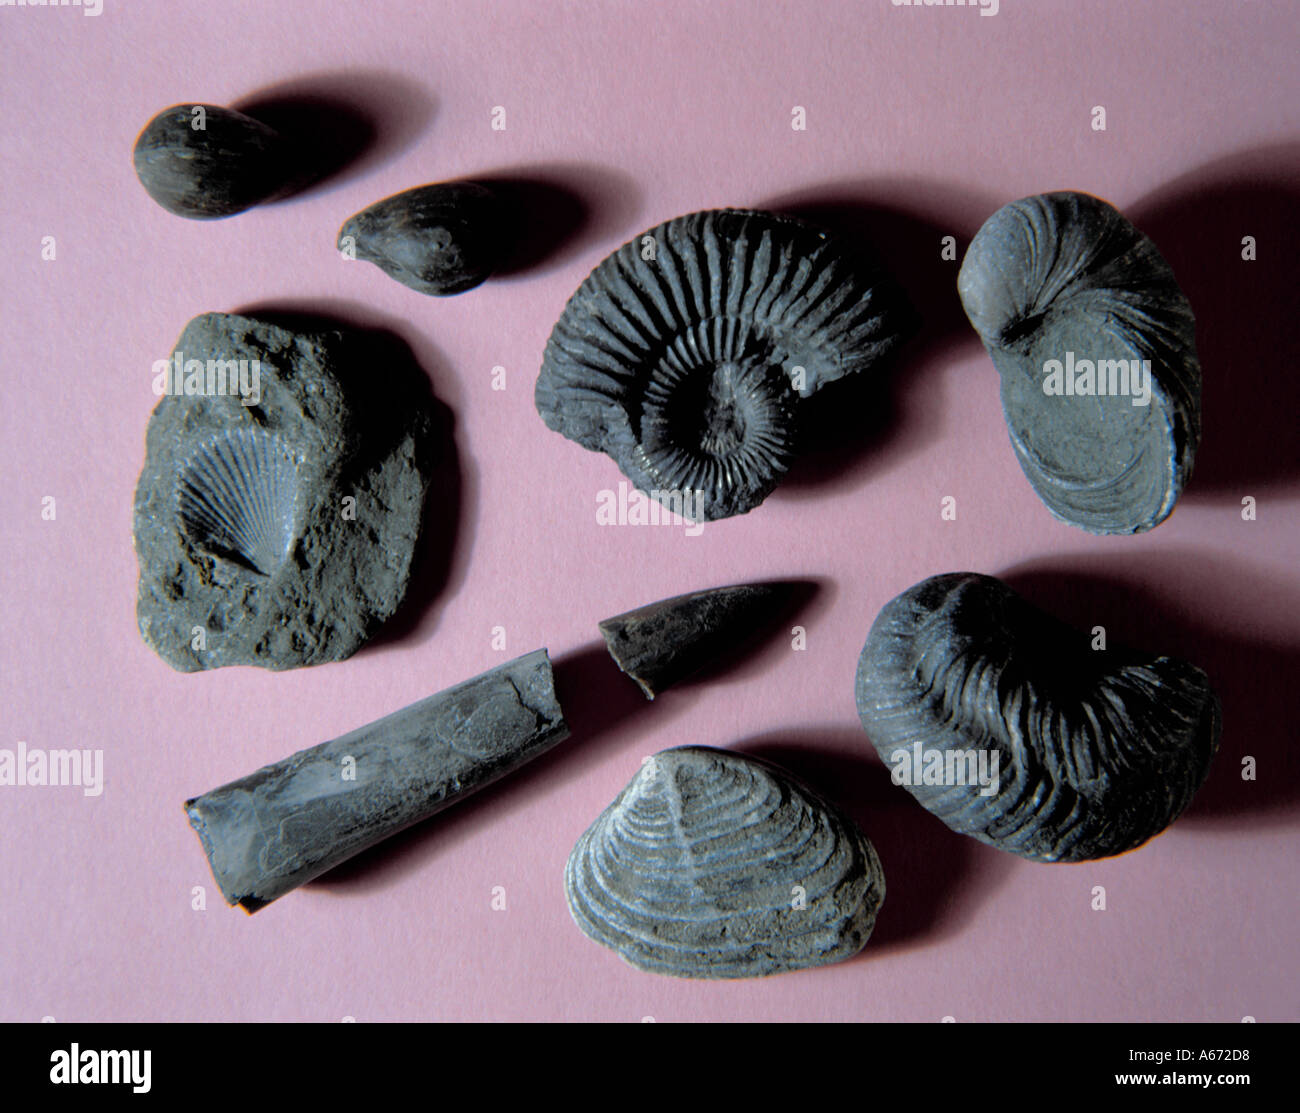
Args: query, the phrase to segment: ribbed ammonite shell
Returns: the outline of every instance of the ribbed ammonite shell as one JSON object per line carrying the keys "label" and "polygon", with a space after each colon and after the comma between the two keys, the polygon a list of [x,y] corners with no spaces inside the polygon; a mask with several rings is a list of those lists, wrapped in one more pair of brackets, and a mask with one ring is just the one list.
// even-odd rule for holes
{"label": "ribbed ammonite shell", "polygon": [[1219,703],[1203,671],[1176,658],[1110,648],[1093,650],[1093,638],[1037,610],[995,577],[956,572],[927,579],[888,603],[876,618],[860,658],[855,692],[862,725],[895,779],[953,830],[1032,860],[1069,862],[1106,857],[1137,847],[1176,820],[1206,778],[1220,730]]}
{"label": "ribbed ammonite shell", "polygon": [[999,209],[978,231],[963,261],[957,284],[966,312],[1000,372],[1003,409],[1014,451],[1036,493],[1058,519],[1098,534],[1124,534],[1149,530],[1169,516],[1190,475],[1200,435],[1200,377],[1191,307],[1154,244],[1107,202],[1081,192],[1057,192],[1025,198]]}
{"label": "ribbed ammonite shell", "polygon": [[609,454],[637,488],[700,521],[749,512],[774,489],[797,452],[799,403],[833,381],[872,369],[912,328],[912,313],[900,291],[876,266],[819,229],[797,220],[760,212],[716,209],[680,217],[647,231],[605,259],[574,293],[550,336],[536,388],[536,408],[549,426],[585,447]]}
{"label": "ribbed ammonite shell", "polygon": [[297,464],[281,440],[273,434],[254,429],[224,431],[198,447],[186,465],[178,480],[178,511],[181,527],[191,541],[210,553],[241,564],[252,571],[270,576],[287,557],[292,543],[298,488]]}
{"label": "ribbed ammonite shell", "polygon": [[565,870],[570,914],[586,934],[644,970],[682,977],[713,978],[754,977],[838,961],[857,953],[867,941],[884,897],[884,875],[872,845],[848,818],[777,768],[754,758],[701,746],[666,750],[650,758],[618,798],[579,839]]}

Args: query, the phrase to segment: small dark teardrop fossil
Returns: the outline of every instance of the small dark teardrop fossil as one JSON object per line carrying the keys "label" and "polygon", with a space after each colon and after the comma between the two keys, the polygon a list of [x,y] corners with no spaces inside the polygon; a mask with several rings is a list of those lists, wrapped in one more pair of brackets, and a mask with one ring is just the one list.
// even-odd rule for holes
{"label": "small dark teardrop fossil", "polygon": [[840,961],[858,953],[869,939],[885,895],[884,871],[871,843],[848,817],[778,767],[750,756],[704,747],[668,749],[647,760],[628,786],[580,838],[566,864],[565,883],[571,916],[582,931],[635,966],[654,973],[693,978],[758,977]]}
{"label": "small dark teardrop fossil", "polygon": [[238,111],[215,105],[176,105],[158,114],[144,127],[134,147],[134,167],[141,183],[158,205],[179,216],[195,219],[210,219],[231,216],[289,189],[298,179],[293,144],[276,130]]}
{"label": "small dark teardrop fossil", "polygon": [[776,487],[798,451],[800,402],[836,380],[874,370],[914,327],[912,312],[900,290],[873,263],[819,229],[798,220],[761,212],[715,209],[679,217],[644,233],[605,259],[571,297],[549,338],[535,392],[536,408],[548,426],[585,447],[609,454],[637,488],[695,521],[710,521],[750,511]]}
{"label": "small dark teardrop fossil", "polygon": [[722,587],[675,596],[602,621],[599,626],[610,653],[622,671],[631,677],[651,701],[668,686],[715,663],[771,623],[800,585],[784,581]]}
{"label": "small dark teardrop fossil", "polygon": [[438,296],[457,294],[481,284],[504,260],[513,239],[512,210],[489,187],[473,182],[456,182],[421,186],[383,199],[347,219],[338,236],[338,249],[372,263],[399,282],[423,294]]}
{"label": "small dark teardrop fossil", "polygon": [[1193,313],[1169,266],[1151,242],[1106,201],[1078,192],[1057,192],[1026,198],[1001,208],[979,229],[963,261],[957,284],[967,315],[987,348],[1000,375],[1003,410],[1016,457],[1037,494],[1057,518],[1096,534],[1128,534],[1152,529],[1170,514],[1190,475],[1200,435],[1201,376],[1195,346]]}
{"label": "small dark teardrop fossil", "polygon": [[895,779],[953,830],[1032,860],[1073,862],[1116,855],[1141,845],[1177,819],[1205,779],[1221,730],[1219,703],[1203,671],[1177,658],[1111,648],[1093,650],[1091,638],[1035,608],[997,579],[972,573],[954,573],[926,579],[887,604],[875,620],[859,661],[855,693],[862,725]]}

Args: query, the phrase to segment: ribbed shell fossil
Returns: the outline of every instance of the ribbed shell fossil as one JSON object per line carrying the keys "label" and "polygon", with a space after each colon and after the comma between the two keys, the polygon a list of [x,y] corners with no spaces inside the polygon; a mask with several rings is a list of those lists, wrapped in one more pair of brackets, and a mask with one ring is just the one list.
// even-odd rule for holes
{"label": "ribbed shell fossil", "polygon": [[297,464],[281,440],[271,433],[247,429],[228,431],[199,446],[182,471],[178,484],[178,510],[182,527],[191,540],[209,552],[240,563],[263,575],[270,575],[287,557],[292,541],[298,489]]}
{"label": "ribbed shell fossil", "polygon": [[[1196,356],[1193,313],[1170,268],[1153,244],[1108,203],[1085,193],[1059,192],[1025,198],[1001,208],[978,231],[964,259],[957,283],[964,307],[999,371],[1004,414],[1016,457],[1037,494],[1057,518],[1097,534],[1124,534],[1149,530],[1171,513],[1190,474],[1200,434],[1200,367]],[[1149,381],[1141,361],[1149,361]]]}
{"label": "ribbed shell fossil", "polygon": [[883,872],[872,845],[850,820],[780,770],[754,758],[701,746],[665,750],[647,761],[619,797],[580,838],[566,865],[566,888],[571,915],[583,932],[642,970],[682,977],[713,978],[754,977],[838,961],[858,952],[869,937],[885,892]]}
{"label": "ribbed shell fossil", "polygon": [[[760,212],[716,209],[673,219],[636,238],[605,259],[572,295],[548,342],[536,388],[536,408],[548,426],[585,447],[609,454],[637,488],[675,508],[685,504],[695,520],[713,520],[750,511],[773,490],[797,454],[799,403],[833,381],[870,370],[899,343],[912,326],[911,311],[901,293],[875,266],[820,230],[797,220]],[[697,509],[681,495],[698,492]]]}
{"label": "ribbed shell fossil", "polygon": [[474,182],[453,182],[416,187],[377,202],[346,220],[338,235],[339,250],[354,249],[356,257],[374,264],[397,281],[425,295],[442,296],[457,294],[481,284],[501,263],[510,245],[512,228],[506,206],[490,188]]}
{"label": "ribbed shell fossil", "polygon": [[143,187],[158,204],[174,214],[191,219],[212,219],[233,215],[283,192],[296,182],[300,172],[294,167],[296,151],[291,142],[269,126],[237,111],[217,105],[175,105],[152,118],[137,139],[133,154],[135,171]]}
{"label": "ribbed shell fossil", "polygon": [[874,622],[859,661],[855,694],[862,724],[895,779],[953,830],[1032,860],[1072,862],[1115,855],[1137,847],[1175,821],[1204,780],[1218,743],[1220,706],[1202,671],[1176,658],[1110,648],[1093,650],[1091,638],[1036,609],[996,578],[957,572],[922,581],[887,604]]}

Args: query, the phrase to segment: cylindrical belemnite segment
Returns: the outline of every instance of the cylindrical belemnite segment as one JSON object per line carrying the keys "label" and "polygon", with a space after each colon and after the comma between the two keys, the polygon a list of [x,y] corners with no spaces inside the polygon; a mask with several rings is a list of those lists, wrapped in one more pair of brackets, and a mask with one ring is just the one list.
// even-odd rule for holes
{"label": "cylindrical belemnite segment", "polygon": [[522,765],[567,737],[569,732],[555,695],[551,662],[542,648],[333,740],[301,752],[185,803],[187,814],[204,847],[215,878],[226,900],[251,912],[401,830],[436,813]]}

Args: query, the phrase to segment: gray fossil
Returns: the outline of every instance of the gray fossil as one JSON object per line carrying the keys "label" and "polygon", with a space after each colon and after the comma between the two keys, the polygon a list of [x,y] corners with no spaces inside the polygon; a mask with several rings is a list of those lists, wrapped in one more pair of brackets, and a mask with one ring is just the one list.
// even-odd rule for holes
{"label": "gray fossil", "polygon": [[542,648],[326,743],[320,744],[185,803],[185,807],[225,899],[252,912],[394,834],[441,811],[513,771],[566,738],[569,731],[555,697],[552,670],[546,650]]}
{"label": "gray fossil", "polygon": [[635,966],[656,973],[695,978],[753,978],[838,961],[858,953],[870,935],[885,892],[883,871],[872,845],[851,820],[780,769],[754,758],[702,746],[666,750],[647,760],[632,781],[578,841],[566,866],[566,890],[571,914],[582,931]]}
{"label": "gray fossil", "polygon": [[798,585],[792,583],[770,582],[719,587],[672,597],[602,621],[599,626],[609,652],[623,672],[631,677],[651,701],[666,687],[712,665],[771,623]]}
{"label": "gray fossil", "polygon": [[393,366],[380,367],[361,336],[346,332],[303,333],[243,317],[209,312],[189,322],[154,389],[163,395],[148,423],[145,464],[135,494],[134,539],[140,570],[137,615],[143,639],[175,669],[193,671],[242,664],[280,670],[347,658],[397,609],[406,592],[433,462],[431,398]]}
{"label": "gray fossil", "polygon": [[338,246],[341,251],[353,250],[356,258],[371,262],[397,281],[421,293],[436,296],[454,295],[479,285],[502,263],[513,243],[512,213],[491,188],[474,182],[453,182],[417,187],[383,199],[347,219],[338,234]]}
{"label": "gray fossil", "polygon": [[1015,455],[1035,491],[1056,518],[1097,534],[1128,534],[1152,529],[1170,514],[1190,476],[1199,439],[1201,382],[1192,309],[1156,246],[1108,203],[1085,193],[1059,192],[1025,198],[1001,208],[980,228],[965,256],[957,282],[963,305],[1000,373],[1003,410]]}
{"label": "gray fossil", "polygon": [[301,180],[300,153],[289,139],[265,124],[235,110],[215,105],[183,105],[172,106],[151,119],[137,139],[133,153],[135,172],[148,193],[159,205],[179,216],[195,219],[227,217],[283,193]]}
{"label": "gray fossil", "polygon": [[829,234],[799,220],[760,212],[715,209],[676,218],[644,233],[602,261],[569,300],[549,339],[535,391],[536,408],[548,426],[584,447],[608,453],[637,488],[694,520],[710,521],[750,511],[774,489],[799,451],[801,402],[839,379],[872,372],[914,326],[911,310],[899,289],[877,266]]}
{"label": "gray fossil", "polygon": [[875,620],[859,661],[855,694],[862,725],[894,778],[953,830],[1032,860],[1071,862],[1117,855],[1139,846],[1180,816],[1207,775],[1221,729],[1219,703],[1203,671],[1178,658],[1113,648],[1093,650],[1091,637],[1038,610],[997,579],[971,572],[927,578],[887,604]]}

